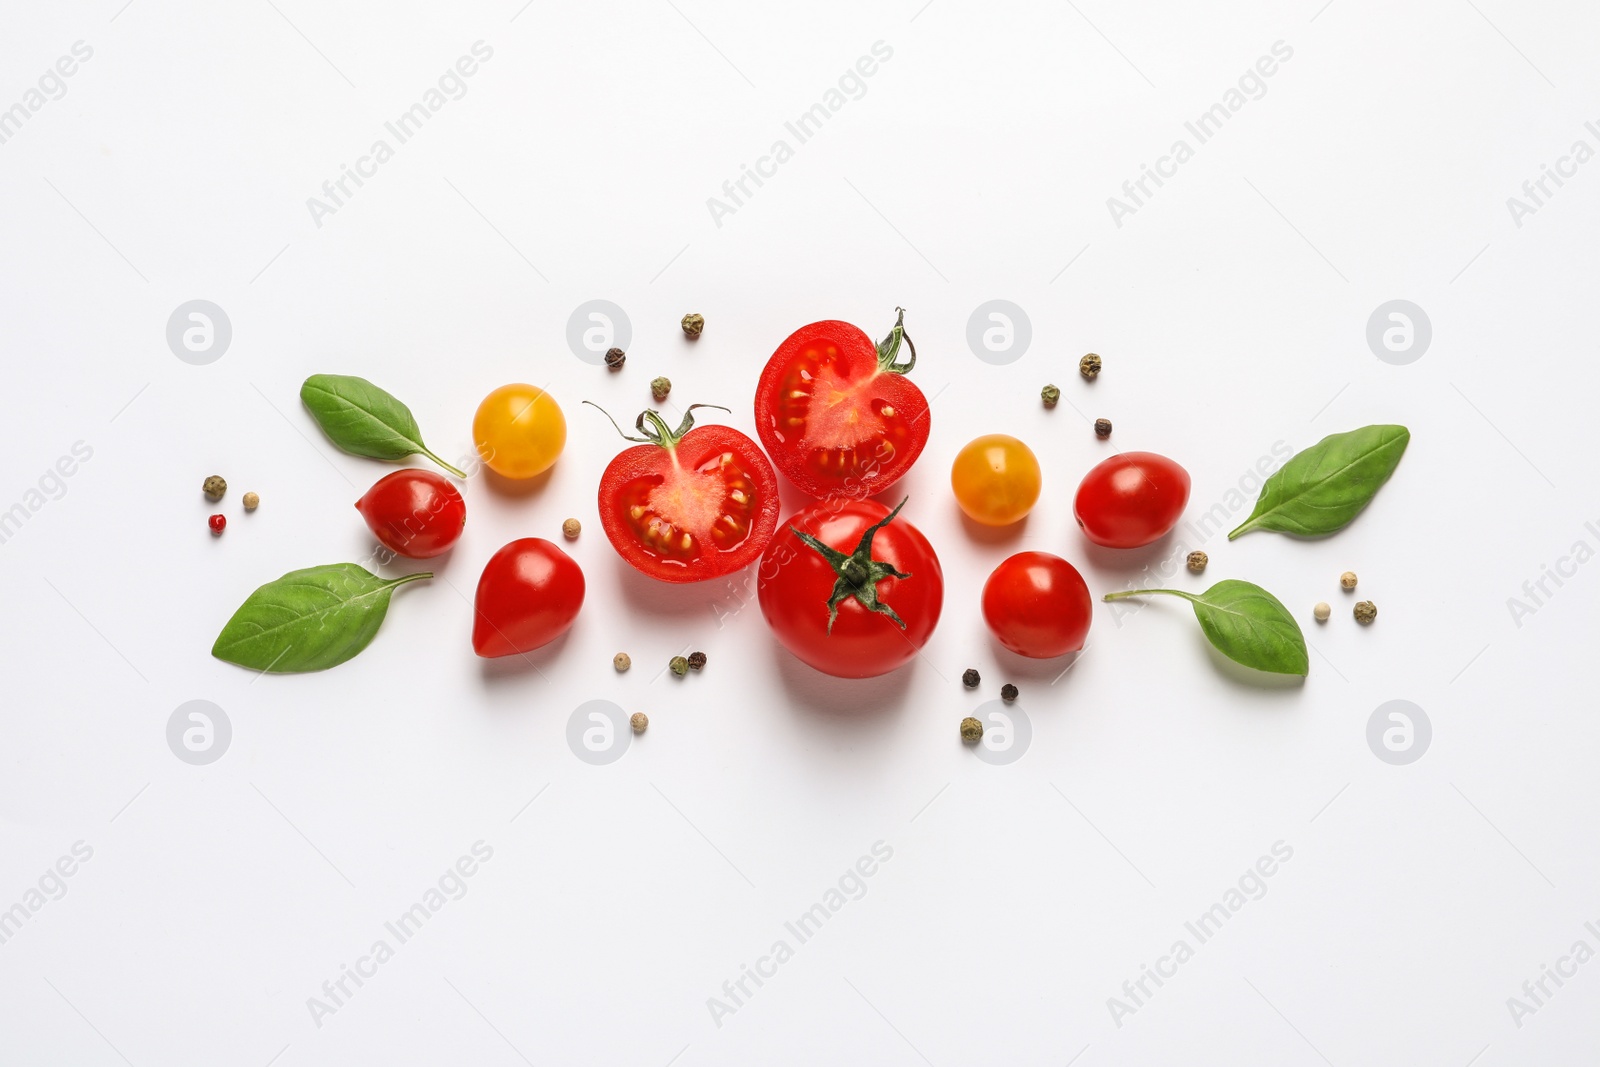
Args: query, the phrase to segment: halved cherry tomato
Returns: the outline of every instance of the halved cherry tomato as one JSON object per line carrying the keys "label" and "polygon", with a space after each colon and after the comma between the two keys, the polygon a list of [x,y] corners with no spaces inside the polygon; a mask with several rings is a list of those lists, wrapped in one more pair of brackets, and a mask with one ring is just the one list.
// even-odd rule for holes
{"label": "halved cherry tomato", "polygon": [[1048,553],[1027,550],[1007,558],[992,573],[982,590],[982,612],[989,629],[1004,647],[1022,656],[1041,659],[1054,657],[1082,649],[1092,620],[1092,599],[1082,575],[1068,561]]}
{"label": "halved cherry tomato", "polygon": [[585,582],[580,566],[550,541],[538,538],[523,538],[504,545],[487,563],[477,586],[472,639],[475,651],[480,657],[490,658],[528,652],[554,640],[569,629],[579,613],[585,595]]}
{"label": "halved cherry tomato", "polygon": [[988,434],[974,439],[961,449],[952,466],[952,486],[959,506],[968,517],[981,524],[999,526],[1017,522],[1028,514],[1040,495],[1042,480],[1040,465],[1034,453],[1020,439],[1004,434]]}
{"label": "halved cherry tomato", "polygon": [[[755,400],[756,425],[762,442],[780,470],[803,492],[818,499],[841,495],[862,497],[884,491],[907,472],[925,447],[929,431],[929,405],[920,390],[906,376],[916,363],[916,351],[903,327],[903,309],[887,339],[877,346],[862,330],[841,321],[822,321],[800,328],[783,341],[769,360],[759,380]],[[911,354],[905,362],[897,362],[902,340]]]}
{"label": "halved cherry tomato", "polygon": [[464,502],[460,494],[448,480],[435,472],[419,469],[403,469],[387,475],[374,484],[355,506],[381,544],[401,556],[417,559],[434,557],[449,550],[462,533],[466,514]]}
{"label": "halved cherry tomato", "polygon": [[839,678],[866,678],[890,672],[912,659],[931,636],[942,610],[943,574],[933,547],[914,526],[896,517],[904,501],[891,512],[871,499],[819,503],[798,513],[773,540],[764,555],[758,573],[758,599],[764,615],[782,645],[812,668]]}
{"label": "halved cherry tomato", "polygon": [[554,464],[566,442],[566,425],[562,411],[554,399],[542,389],[528,384],[514,383],[497,388],[486,396],[475,413],[473,424],[474,443],[480,457],[491,470],[507,478],[526,479],[540,474]]}
{"label": "halved cherry tomato", "polygon": [[1077,491],[1074,508],[1076,519],[1088,539],[1098,545],[1115,548],[1136,548],[1155,542],[1172,530],[1181,517],[1190,492],[1190,477],[1183,467],[1162,455],[1146,452],[1127,452],[1106,459],[1088,472]]}
{"label": "halved cherry tomato", "polygon": [[690,405],[679,428],[671,430],[654,410],[642,413],[635,424],[643,437],[622,436],[642,443],[619,453],[606,468],[599,487],[599,515],[607,537],[622,558],[645,575],[667,582],[692,582],[723,576],[749,565],[766,549],[777,526],[779,503],[776,473],[756,443],[735,428],[719,425],[694,426],[693,410],[713,405]]}

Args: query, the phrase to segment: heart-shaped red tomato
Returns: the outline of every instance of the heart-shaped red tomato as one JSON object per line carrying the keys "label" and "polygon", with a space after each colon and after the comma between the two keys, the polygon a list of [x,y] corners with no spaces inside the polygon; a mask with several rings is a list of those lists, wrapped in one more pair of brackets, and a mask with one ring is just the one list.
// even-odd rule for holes
{"label": "heart-shaped red tomato", "polygon": [[539,538],[524,538],[506,544],[490,558],[481,575],[476,592],[473,644],[478,656],[489,658],[529,652],[554,640],[569,629],[579,613],[585,594],[585,582],[580,566],[552,542]]}

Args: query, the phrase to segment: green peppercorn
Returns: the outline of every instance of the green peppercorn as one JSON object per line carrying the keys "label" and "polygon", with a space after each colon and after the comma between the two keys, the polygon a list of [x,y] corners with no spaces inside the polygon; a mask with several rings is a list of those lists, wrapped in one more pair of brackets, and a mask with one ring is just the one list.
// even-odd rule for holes
{"label": "green peppercorn", "polygon": [[1008,683],[1001,687],[1001,696],[1004,701],[1008,703],[1015,701],[1019,694],[1018,686]]}
{"label": "green peppercorn", "polygon": [[620,370],[623,366],[626,358],[624,350],[617,347],[613,347],[608,350],[604,357],[605,366],[612,371]]}
{"label": "green peppercorn", "polygon": [[227,483],[222,477],[214,475],[206,478],[203,484],[203,493],[210,501],[220,500],[227,490]]}
{"label": "green peppercorn", "polygon": [[1363,625],[1371,624],[1375,619],[1377,614],[1376,605],[1370,601],[1360,601],[1354,607],[1353,613],[1357,622]]}
{"label": "green peppercorn", "polygon": [[1053,384],[1047,384],[1041,391],[1041,399],[1046,407],[1054,407],[1059,401],[1061,396],[1061,392],[1059,388]]}
{"label": "green peppercorn", "polygon": [[699,671],[703,669],[708,661],[705,652],[697,651],[690,654],[687,660],[687,664],[688,668],[695,671]]}
{"label": "green peppercorn", "polygon": [[979,672],[975,669],[969,668],[964,671],[962,678],[963,684],[968,689],[976,688],[980,683],[980,677]]}
{"label": "green peppercorn", "polygon": [[690,313],[682,317],[681,327],[686,337],[692,340],[699,338],[703,330],[705,323],[703,315],[696,313]]}
{"label": "green peppercorn", "polygon": [[983,724],[979,719],[969,716],[960,721],[960,735],[964,743],[974,743],[980,741],[983,735]]}
{"label": "green peppercorn", "polygon": [[674,656],[669,662],[669,668],[675,676],[682,677],[686,675],[689,669],[689,662],[684,656]]}
{"label": "green peppercorn", "polygon": [[670,380],[663,376],[653,378],[650,384],[652,396],[657,402],[664,401],[670,393],[672,386]]}
{"label": "green peppercorn", "polygon": [[1080,374],[1086,379],[1093,379],[1100,373],[1103,364],[1100,356],[1092,352],[1083,356],[1080,360],[1079,366]]}

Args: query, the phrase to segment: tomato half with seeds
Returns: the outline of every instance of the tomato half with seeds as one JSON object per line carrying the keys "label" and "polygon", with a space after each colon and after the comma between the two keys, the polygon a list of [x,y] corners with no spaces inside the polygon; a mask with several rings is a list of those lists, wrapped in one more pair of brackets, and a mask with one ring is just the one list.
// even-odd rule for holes
{"label": "tomato half with seeds", "polygon": [[838,500],[814,505],[797,514],[768,547],[758,572],[757,593],[762,612],[781,644],[801,660],[822,673],[842,678],[865,678],[885,674],[908,663],[928,641],[940,617],[943,597],[942,570],[933,548],[921,532],[897,515],[905,501],[891,511],[872,500]]}
{"label": "tomato half with seeds", "polygon": [[641,443],[618,454],[603,472],[598,495],[600,522],[617,553],[636,570],[661,581],[685,583],[725,576],[754,562],[768,545],[777,526],[779,504],[777,480],[773,467],[752,439],[732,427],[718,425],[694,426],[693,410],[711,405],[690,405],[678,429],[670,429],[655,411],[642,412],[635,425],[642,436],[622,436]]}
{"label": "tomato half with seeds", "polygon": [[[810,324],[794,332],[777,348],[760,377],[755,400],[756,427],[762,442],[778,467],[802,492],[819,499],[842,495],[861,497],[884,491],[909,471],[929,440],[929,405],[919,388],[906,377],[916,363],[916,351],[903,327],[904,310],[899,308],[897,322],[883,342],[875,345],[869,336],[851,324],[833,320]],[[900,361],[902,343],[910,356]]]}

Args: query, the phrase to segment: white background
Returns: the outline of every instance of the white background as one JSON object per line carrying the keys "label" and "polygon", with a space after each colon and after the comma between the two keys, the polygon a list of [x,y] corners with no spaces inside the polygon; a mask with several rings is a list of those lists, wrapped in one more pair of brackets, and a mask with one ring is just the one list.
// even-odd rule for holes
{"label": "white background", "polygon": [[[5,340],[0,510],[19,502],[78,440],[94,454],[0,549],[6,693],[0,718],[0,909],[16,904],[78,840],[94,854],[0,951],[0,1059],[9,1064],[672,1063],[1065,1064],[1576,1064],[1593,1059],[1600,963],[1586,965],[1518,1028],[1505,1002],[1600,921],[1592,661],[1598,565],[1584,565],[1518,625],[1506,602],[1593,532],[1597,162],[1515,226],[1505,202],[1600,119],[1592,9],[1483,0],[1201,5],[648,2],[408,4],[104,2],[11,6],[0,41],[0,107],[9,107],[79,39],[94,55],[0,150],[0,296]],[[620,441],[584,398],[631,416],[657,373],[674,379],[673,403],[722,402],[749,433],[754,381],[777,342],[804,322],[839,317],[879,337],[906,306],[933,437],[902,489],[945,566],[945,614],[922,659],[881,681],[834,682],[792,661],[727,588],[661,587],[625,568],[599,531],[594,486]],[[1120,554],[1091,550],[1071,520],[1075,484],[1112,445],[1173,455],[1193,474],[1192,520],[1223,500],[1261,457],[1371,422],[1405,422],[1414,440],[1392,483],[1351,527],[1328,541],[1211,537],[1208,574],[1271,588],[1298,614],[1316,651],[1304,685],[1245,680],[1209,652],[1187,607],[1169,598],[1119,620],[1103,605],[1076,664],[1020,662],[990,642],[976,608],[987,571],[1023,547],[1066,555],[1101,593],[1139,580],[1177,546]],[[350,504],[390,467],[333,450],[297,403],[298,383],[315,371],[367,375],[409,403],[436,452],[462,456],[478,399],[508,380],[548,384],[570,422],[567,449],[549,481],[522,495],[470,482],[466,534],[431,582],[404,588],[369,651],[324,675],[259,677],[208,656],[216,632],[249,590],[291,568],[369,557],[371,541]],[[484,560],[510,538],[555,533],[572,514],[590,593],[574,631],[528,666],[473,657],[470,598]],[[946,473],[963,442],[996,429],[1023,435],[1044,462],[1045,493],[1023,526],[984,537],[959,521]],[[316,225],[305,204],[480,39],[494,58],[342,208]],[[1105,204],[1281,39],[1294,56],[1144,207],[1115,226]],[[306,1005],[480,839],[494,855],[414,939],[319,1027]],[[854,900],[719,1027],[706,1005],[879,840],[894,851]],[[821,131],[719,227],[705,205],[880,40],[894,53]],[[1107,1005],[1280,840],[1294,858],[1120,1027]],[[650,713],[652,728],[611,766],[586,766],[564,740],[571,709],[596,697]],[[957,722],[1010,680],[1034,734],[1021,761],[991,767],[957,741]],[[567,316],[594,297],[625,307],[634,328],[626,371],[608,376],[568,350]],[[1380,362],[1364,340],[1368,315],[1391,298],[1416,301],[1433,321],[1432,347],[1407,367]],[[1366,721],[1389,699],[1414,700],[1433,722],[1432,747],[1412,766],[1388,766],[1367,747]],[[180,363],[164,340],[172,309],[200,297],[226,309],[234,340],[211,366]],[[979,362],[965,342],[968,315],[995,297],[1027,310],[1033,344],[1006,367]],[[192,698],[225,708],[234,738],[217,763],[190,767],[167,748],[167,718]],[[1361,629],[1335,582],[1348,567],[1381,616]],[[661,668],[688,644],[710,655],[704,674],[676,681]],[[1107,368],[1091,387],[1072,368],[1092,349]],[[220,508],[198,492],[212,472],[232,486]],[[693,346],[676,324],[690,310],[709,323]],[[1037,400],[1049,380],[1066,394],[1053,412]]]}

